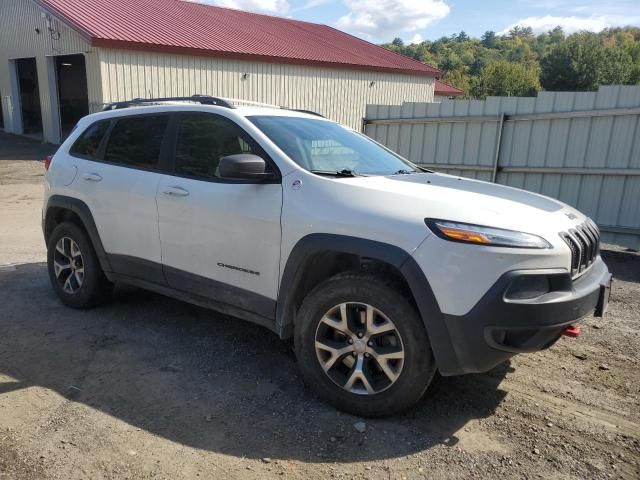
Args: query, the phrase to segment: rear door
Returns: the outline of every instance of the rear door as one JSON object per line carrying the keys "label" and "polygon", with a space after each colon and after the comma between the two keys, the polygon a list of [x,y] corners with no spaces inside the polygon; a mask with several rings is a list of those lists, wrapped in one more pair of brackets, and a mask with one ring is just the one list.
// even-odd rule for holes
{"label": "rear door", "polygon": [[[81,148],[84,135],[79,138],[70,151],[71,155],[81,158],[77,163],[78,172],[73,186],[84,198],[93,215],[97,229],[114,272],[158,283],[165,283],[162,274],[156,195],[165,159],[161,153],[170,116],[169,114],[140,114],[126,117],[118,117],[109,121],[108,130],[99,147],[93,154]],[[89,127],[87,134],[94,127]]]}
{"label": "rear door", "polygon": [[174,128],[174,171],[172,175],[163,175],[159,185],[157,198],[164,273],[169,285],[177,289],[203,296],[268,317],[273,316],[278,282],[281,231],[280,220],[282,201],[282,182],[262,183],[255,181],[230,181],[219,178],[218,165],[222,156],[240,153],[253,153],[262,156],[275,172],[275,167],[257,144],[242,128],[226,117],[204,112],[184,112],[176,116]]}

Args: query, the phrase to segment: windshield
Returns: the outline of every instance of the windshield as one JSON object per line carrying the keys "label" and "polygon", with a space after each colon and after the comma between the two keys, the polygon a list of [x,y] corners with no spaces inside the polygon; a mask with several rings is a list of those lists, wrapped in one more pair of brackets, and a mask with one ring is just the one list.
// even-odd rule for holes
{"label": "windshield", "polygon": [[412,173],[417,171],[413,165],[382,147],[363,135],[330,121],[297,117],[275,116],[250,116],[249,119],[284,152],[303,168],[316,173],[349,173],[367,175],[387,175],[399,173]]}

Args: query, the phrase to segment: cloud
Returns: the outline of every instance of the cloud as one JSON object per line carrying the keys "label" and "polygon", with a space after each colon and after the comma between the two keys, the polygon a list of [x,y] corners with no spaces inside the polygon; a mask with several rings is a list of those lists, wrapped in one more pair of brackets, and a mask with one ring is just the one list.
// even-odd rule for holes
{"label": "cloud", "polygon": [[295,11],[302,11],[312,9],[321,6],[336,2],[338,0],[309,0],[301,6],[294,9],[292,10]]}
{"label": "cloud", "polygon": [[424,39],[420,33],[417,33],[413,35],[413,37],[407,42],[410,44],[418,44],[422,43]]}
{"label": "cloud", "polygon": [[593,31],[599,31],[612,25],[612,22],[605,16],[578,17],[576,16],[557,16],[547,15],[539,17],[530,17],[519,20],[505,28],[503,31],[499,32],[500,35],[508,34],[510,30],[516,26],[523,27],[531,27],[535,33],[542,33],[551,30],[557,26],[561,26],[565,32],[569,34],[575,32],[584,30]]}
{"label": "cloud", "polygon": [[266,12],[280,14],[286,13],[289,9],[289,4],[287,0],[210,0],[203,3],[210,3],[219,6],[255,12]]}
{"label": "cloud", "polygon": [[358,34],[370,36],[377,38],[386,38],[402,32],[410,32],[424,28],[431,24],[448,16],[451,8],[442,0],[345,0],[349,13],[339,18],[336,24],[337,28]]}

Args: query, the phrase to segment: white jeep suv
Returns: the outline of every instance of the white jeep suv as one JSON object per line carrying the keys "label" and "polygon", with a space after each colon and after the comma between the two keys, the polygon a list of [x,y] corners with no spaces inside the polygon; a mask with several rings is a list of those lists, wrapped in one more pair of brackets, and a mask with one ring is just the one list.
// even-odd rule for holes
{"label": "white jeep suv", "polygon": [[361,415],[385,415],[407,408],[421,398],[437,370],[444,376],[486,371],[519,352],[531,352],[549,347],[563,334],[576,336],[580,329],[572,324],[586,315],[602,316],[607,305],[611,277],[599,254],[599,230],[592,220],[557,200],[513,188],[425,171],[357,132],[309,112],[262,106],[242,106],[214,97],[195,96],[184,99],[137,100],[110,105],[106,111],[84,117],[47,165],[43,225],[51,284],[66,306],[87,308],[107,300],[114,282],[125,282],[259,323],[285,339],[293,337],[297,358],[305,380],[322,398],[342,409]]}

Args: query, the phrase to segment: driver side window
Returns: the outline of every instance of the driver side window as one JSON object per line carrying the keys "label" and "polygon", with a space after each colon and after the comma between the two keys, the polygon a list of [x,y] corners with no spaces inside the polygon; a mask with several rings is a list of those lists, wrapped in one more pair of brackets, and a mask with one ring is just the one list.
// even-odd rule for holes
{"label": "driver side window", "polygon": [[244,153],[252,153],[260,155],[251,145],[253,144],[240,127],[227,118],[205,113],[194,112],[180,114],[178,121],[175,155],[175,174],[201,179],[219,179],[218,166],[221,158],[228,155]]}

